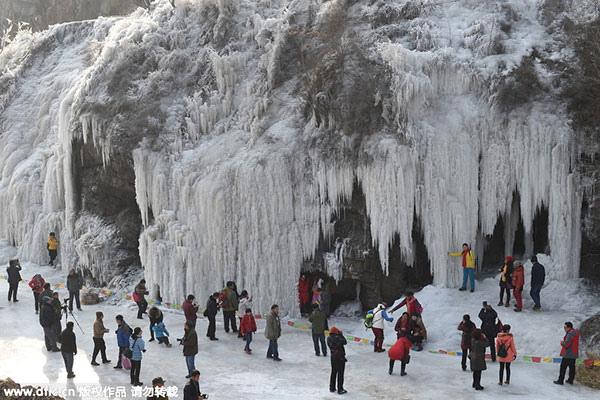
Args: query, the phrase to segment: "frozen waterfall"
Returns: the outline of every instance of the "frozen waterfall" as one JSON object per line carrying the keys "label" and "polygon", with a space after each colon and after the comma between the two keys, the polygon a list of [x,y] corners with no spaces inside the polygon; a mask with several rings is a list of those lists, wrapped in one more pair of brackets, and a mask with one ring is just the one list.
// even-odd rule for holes
{"label": "frozen waterfall", "polygon": [[[144,130],[159,132],[138,142],[132,153],[136,199],[144,226],[139,240],[139,254],[150,289],[158,286],[165,301],[179,301],[189,292],[203,300],[230,279],[251,293],[258,312],[277,302],[285,313],[296,313],[296,285],[303,261],[314,256],[321,237],[334,243],[332,216],[351,195],[357,181],[365,196],[372,238],[383,269],[387,273],[389,249],[396,236],[405,262],[413,263],[413,221],[419,218],[436,286],[457,286],[461,273],[459,261],[446,256],[465,242],[483,246],[481,238],[492,234],[499,216],[510,217],[504,237],[512,244],[520,215],[526,236],[531,236],[536,212],[544,206],[549,212],[549,247],[560,279],[578,277],[582,191],[574,167],[579,149],[563,106],[550,97],[503,113],[497,106],[495,84],[533,53],[534,46],[543,58],[561,57],[561,50],[539,20],[537,2],[507,1],[516,16],[509,34],[492,27],[508,14],[494,1],[465,0],[421,7],[418,16],[385,25],[406,33],[393,41],[365,21],[375,21],[381,1],[178,1],[176,10],[161,0],[149,11],[139,10],[130,16],[58,25],[37,34],[22,33],[0,53],[0,206],[0,235],[20,247],[20,258],[45,262],[45,239],[50,229],[60,232],[63,266],[80,263],[98,277],[111,268],[111,247],[119,245],[118,233],[99,218],[82,211],[74,178],[78,166],[73,154],[75,140],[94,144],[105,166],[112,162],[111,151],[131,134],[131,120],[144,119]],[[335,5],[345,7],[350,22],[345,31],[353,34],[391,94],[376,93],[387,128],[371,132],[332,133],[303,113],[302,80],[298,75],[282,79],[285,62],[302,64],[303,59],[289,48],[290,37],[305,29],[307,38],[316,37]],[[121,93],[135,108],[121,106],[113,94],[120,89],[110,81],[116,73],[123,76]],[[506,53],[499,56],[491,51],[492,40],[502,40]],[[157,59],[148,61],[130,54],[140,47]],[[551,79],[543,64],[535,62],[540,79]],[[172,93],[160,86],[187,82]],[[139,62],[139,68],[122,73],[121,66]]]}

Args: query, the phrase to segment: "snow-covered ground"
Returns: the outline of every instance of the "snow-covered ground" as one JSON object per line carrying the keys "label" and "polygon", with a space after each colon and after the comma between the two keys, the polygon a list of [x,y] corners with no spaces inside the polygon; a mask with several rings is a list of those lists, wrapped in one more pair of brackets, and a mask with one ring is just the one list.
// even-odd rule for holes
{"label": "snow-covered ground", "polygon": [[[45,385],[74,388],[88,385],[125,386],[131,399],[128,371],[112,369],[117,353],[114,316],[122,313],[130,325],[143,327],[147,350],[142,361],[141,380],[149,385],[152,378],[159,375],[167,380],[167,386],[176,384],[181,390],[185,382],[186,368],[180,347],[165,348],[154,342],[148,343],[148,320],[136,320],[136,305],[132,302],[113,299],[97,306],[83,306],[83,312],[74,312],[85,333],[75,327],[79,351],[75,359],[76,378],[67,382],[65,369],[60,353],[47,353],[44,347],[43,334],[33,307],[33,297],[26,285],[19,286],[19,303],[6,303],[7,281],[0,280],[2,326],[0,338],[0,378],[9,377],[22,384]],[[386,354],[374,354],[370,345],[349,342],[347,348],[346,386],[348,399],[435,399],[440,397],[494,399],[500,396],[515,395],[529,399],[570,398],[597,398],[598,392],[579,385],[559,387],[552,384],[558,373],[558,365],[550,363],[533,364],[517,360],[512,366],[511,386],[497,386],[498,365],[489,362],[482,379],[485,390],[477,393],[471,389],[471,373],[461,371],[459,357],[414,351],[405,377],[387,375],[388,359]],[[265,358],[267,343],[263,335],[264,321],[258,320],[259,329],[252,344],[254,355],[244,355],[242,341],[233,335],[224,333],[220,321],[217,326],[218,342],[210,342],[205,335],[207,321],[201,317],[197,324],[200,351],[196,358],[196,366],[201,372],[201,389],[215,399],[296,399],[331,399],[339,396],[328,392],[329,362],[327,358],[315,356],[309,331],[290,327],[283,320],[283,333],[279,344],[282,363],[276,363]],[[560,282],[552,281],[542,291],[543,313],[531,312],[531,300],[525,295],[524,312],[517,314],[504,306],[498,310],[502,321],[512,325],[518,354],[558,358],[559,343],[563,336],[563,321],[570,320],[577,324],[600,309],[600,303],[576,281]],[[428,286],[416,295],[424,307],[424,318],[430,338],[424,350],[459,350],[460,333],[455,329],[463,313],[469,313],[475,320],[482,301],[497,302],[498,288],[496,280],[491,278],[477,282],[476,293],[471,293]],[[102,310],[105,315],[105,325],[112,331],[104,336],[112,364],[92,367],[89,361],[93,346],[91,335],[95,310]],[[65,283],[63,273],[53,269],[23,262],[22,277],[29,280],[38,271],[51,283]],[[366,338],[372,338],[359,321],[348,318],[335,318],[329,323],[343,329],[344,333]],[[166,325],[173,340],[182,336],[184,318],[180,311],[163,309]],[[393,325],[386,326],[386,344],[393,343]],[[6,248],[1,251],[3,261],[12,251]],[[66,297],[65,289],[59,289],[61,298]],[[401,315],[399,309],[393,317]]]}

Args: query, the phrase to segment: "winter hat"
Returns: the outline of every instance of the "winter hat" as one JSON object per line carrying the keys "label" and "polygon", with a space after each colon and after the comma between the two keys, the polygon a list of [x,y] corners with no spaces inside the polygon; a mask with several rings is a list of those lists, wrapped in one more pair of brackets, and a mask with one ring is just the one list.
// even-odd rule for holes
{"label": "winter hat", "polygon": [[155,377],[152,381],[152,385],[163,384],[166,382],[162,377]]}
{"label": "winter hat", "polygon": [[506,256],[506,261],[511,262],[513,261],[513,257],[511,256]]}
{"label": "winter hat", "polygon": [[47,302],[52,301],[52,298],[48,297],[49,296],[44,296],[42,300],[44,301],[42,302]]}
{"label": "winter hat", "polygon": [[338,329],[339,328],[333,327],[330,330],[330,334],[338,334],[340,333]]}

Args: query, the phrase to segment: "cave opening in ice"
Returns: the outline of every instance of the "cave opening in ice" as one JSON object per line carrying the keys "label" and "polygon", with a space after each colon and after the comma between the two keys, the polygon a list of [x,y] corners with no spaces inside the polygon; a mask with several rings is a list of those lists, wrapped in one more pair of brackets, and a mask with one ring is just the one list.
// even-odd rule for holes
{"label": "cave opening in ice", "polygon": [[344,301],[358,298],[364,309],[372,307],[381,300],[392,302],[410,288],[416,288],[431,283],[433,279],[429,257],[419,217],[412,220],[412,242],[411,257],[407,258],[402,249],[400,235],[395,234],[389,245],[387,271],[385,271],[379,255],[378,247],[374,245],[371,234],[371,220],[367,212],[365,194],[359,182],[355,180],[350,198],[342,201],[331,217],[332,229],[331,239],[321,236],[314,257],[305,261],[302,271],[310,273],[319,272],[323,278],[336,281],[336,289],[332,297],[332,311]]}
{"label": "cave opening in ice", "polygon": [[520,259],[526,259],[535,254],[541,253],[550,254],[549,241],[548,237],[549,225],[548,209],[543,205],[536,209],[532,223],[530,225],[531,232],[526,233],[520,210],[520,196],[518,192],[515,192],[510,213],[498,216],[494,228],[493,233],[484,237],[483,242],[484,249],[482,259],[478,268],[479,272],[487,273],[496,271],[503,263],[506,256],[512,256],[515,260]]}
{"label": "cave opening in ice", "polygon": [[490,272],[495,270],[502,264],[504,257],[508,254],[505,254],[505,240],[504,235],[505,229],[503,217],[499,216],[495,225],[492,235],[484,237],[484,249],[483,258],[479,270],[482,272]]}

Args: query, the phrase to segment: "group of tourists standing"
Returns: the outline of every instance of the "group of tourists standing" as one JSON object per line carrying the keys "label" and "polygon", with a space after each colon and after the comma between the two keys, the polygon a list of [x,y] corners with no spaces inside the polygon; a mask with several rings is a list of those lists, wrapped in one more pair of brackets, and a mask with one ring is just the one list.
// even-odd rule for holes
{"label": "group of tourists standing", "polygon": [[[485,357],[486,348],[490,348],[491,362],[499,362],[499,385],[510,385],[511,364],[518,356],[510,324],[502,324],[491,304],[484,302],[478,316],[481,321],[479,329],[466,313],[458,325],[461,336],[461,369],[466,372],[468,359],[473,376],[472,388],[483,391],[481,383],[482,371],[487,369]],[[342,332],[336,327],[328,328],[333,284],[317,274],[312,277],[302,274],[298,283],[300,309],[310,320],[315,356],[331,356],[330,391],[345,394],[344,377],[346,358],[345,346],[347,342]],[[73,330],[74,323],[68,320],[63,331],[61,322],[62,316],[73,311],[73,302],[81,312],[79,293],[84,283],[81,273],[71,269],[65,282],[70,297],[62,304],[58,296],[38,273],[28,282],[34,297],[35,310],[43,327],[45,344],[48,351],[61,352],[69,378],[74,378],[73,361],[77,351],[76,336]],[[395,321],[396,340],[389,350],[389,375],[393,374],[396,361],[400,362],[400,376],[407,376],[406,367],[410,360],[410,349],[421,351],[428,335],[422,319],[423,306],[409,290],[402,301],[389,311],[385,301],[368,311],[365,324],[374,334],[374,352],[384,352],[384,323],[394,321],[391,315],[405,305],[407,310]],[[252,300],[247,291],[238,292],[235,282],[229,281],[222,290],[209,296],[203,315],[208,319],[207,338],[216,342],[216,316],[220,309],[223,313],[224,331],[236,333],[244,340],[244,353],[252,355],[251,341],[258,328],[252,309]],[[199,306],[193,295],[189,293],[182,306],[185,318],[183,337],[175,340],[181,345],[188,373],[184,399],[197,399],[200,394],[198,382],[200,374],[195,365],[195,357],[198,352],[198,338],[196,328]],[[118,354],[116,369],[130,369],[130,384],[140,386],[141,361],[146,350],[141,327],[131,328],[120,314],[115,317]],[[514,312],[522,311],[522,292],[525,281],[524,267],[522,262],[507,256],[500,271],[500,299],[498,306],[510,307],[511,290],[516,302]],[[137,318],[143,320],[146,313],[149,319],[150,342],[155,341],[168,347],[172,346],[162,311],[157,307],[148,308],[146,281],[142,279],[135,287],[132,296],[138,307]],[[566,382],[572,384],[575,376],[575,361],[578,356],[579,335],[570,321],[564,324],[565,336],[561,344],[561,363],[559,377],[554,383],[563,385],[568,368],[569,372]],[[266,358],[280,362],[278,343],[282,331],[278,305],[274,304],[265,318],[264,336],[269,341]],[[104,335],[110,331],[104,324],[104,314],[97,310],[93,328],[93,348],[91,365],[100,366],[96,359],[100,354],[102,364],[112,363],[107,357]],[[474,289],[475,257],[466,242],[461,252],[447,254],[462,257],[463,284],[459,290],[466,291],[469,280],[472,293]],[[545,269],[533,255],[530,294],[535,303],[534,310],[541,311],[540,292],[545,280]],[[8,300],[16,303],[21,268],[19,260],[10,260],[7,270],[9,287]],[[47,242],[51,265],[55,262],[59,242],[52,232]],[[153,379],[153,385],[165,384],[161,377]],[[329,331],[329,338],[325,338],[325,331]]]}
{"label": "group of tourists standing", "polygon": [[[500,298],[498,306],[510,307],[511,289],[516,301],[514,312],[522,312],[522,293],[525,282],[524,266],[522,261],[515,261],[512,256],[506,256],[503,267],[498,270],[501,272],[499,283],[500,289]],[[473,252],[467,243],[463,243],[463,250],[460,252],[448,253],[449,256],[462,257],[463,277],[462,286],[458,289],[461,291],[467,291],[467,281],[470,281],[471,292],[474,292],[475,286],[474,274],[475,268],[475,257]],[[540,292],[543,286],[545,279],[545,267],[538,262],[537,256],[531,256],[532,267],[530,296],[534,302],[533,310],[539,312],[541,308]]]}

